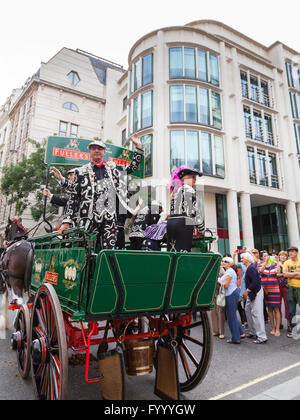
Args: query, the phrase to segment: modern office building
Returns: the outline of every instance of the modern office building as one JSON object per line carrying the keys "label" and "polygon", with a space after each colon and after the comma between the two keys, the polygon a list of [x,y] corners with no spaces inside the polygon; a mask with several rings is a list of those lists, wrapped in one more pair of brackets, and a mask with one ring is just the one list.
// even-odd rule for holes
{"label": "modern office building", "polygon": [[219,239],[214,249],[223,252],[233,252],[238,245],[278,251],[292,244],[300,247],[299,231],[300,223],[300,188],[298,184],[300,172],[300,64],[299,53],[278,41],[267,47],[220,22],[209,20],[201,20],[184,25],[158,29],[138,39],[129,52],[127,72],[110,62],[105,66],[105,81],[99,77],[99,59],[83,52],[64,49],[40,69],[30,82],[9,115],[12,122],[11,140],[15,138],[16,144],[10,150],[26,145],[26,139],[19,144],[20,123],[30,106],[30,93],[32,89],[35,114],[41,115],[34,126],[29,124],[27,135],[32,138],[42,138],[57,132],[61,135],[89,138],[96,136],[121,144],[136,131],[142,138],[146,154],[146,180],[157,186],[157,196],[168,209],[169,197],[165,186],[173,170],[181,165],[197,168],[205,174],[200,181],[204,189],[205,225],[217,233]]}
{"label": "modern office building", "polygon": [[232,251],[240,244],[261,249],[275,250],[286,249],[289,244],[299,245],[300,199],[299,175],[300,143],[300,70],[299,53],[277,41],[268,48],[220,22],[201,20],[179,27],[162,28],[147,34],[136,42],[129,53],[128,71],[118,83],[128,86],[127,113],[127,129],[129,134],[137,131],[144,139],[152,153],[148,160],[148,174],[156,180],[169,179],[172,170],[183,164],[198,169],[204,173],[205,212],[206,226],[217,231],[219,239],[218,248],[222,253]]}

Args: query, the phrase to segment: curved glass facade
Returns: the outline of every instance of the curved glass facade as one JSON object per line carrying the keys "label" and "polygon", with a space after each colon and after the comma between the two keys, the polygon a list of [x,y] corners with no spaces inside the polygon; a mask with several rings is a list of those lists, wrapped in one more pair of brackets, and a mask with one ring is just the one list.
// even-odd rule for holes
{"label": "curved glass facade", "polygon": [[196,48],[185,47],[179,46],[181,47],[173,47],[169,49],[169,75],[170,79],[184,78],[200,80],[218,86],[220,85],[218,57],[206,51]]}
{"label": "curved glass facade", "polygon": [[199,170],[205,175],[215,176],[224,178],[225,172],[223,142],[223,137],[202,131],[194,130],[170,130],[170,172],[183,165]]}

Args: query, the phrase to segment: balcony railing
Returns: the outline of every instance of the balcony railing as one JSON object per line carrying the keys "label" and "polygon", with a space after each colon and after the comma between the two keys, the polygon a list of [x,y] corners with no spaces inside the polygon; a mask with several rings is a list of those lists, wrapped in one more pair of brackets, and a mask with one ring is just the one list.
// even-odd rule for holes
{"label": "balcony railing", "polygon": [[274,102],[275,101],[271,100],[270,96],[263,91],[258,87],[251,86],[250,92],[249,93],[249,88],[247,84],[242,82],[241,86],[242,90],[242,96],[255,102],[270,108],[274,108]]}
{"label": "balcony railing", "polygon": [[271,180],[271,183],[269,183],[269,179],[268,174],[260,175],[257,178],[257,175],[255,171],[251,171],[250,169],[249,173],[249,177],[250,183],[263,186],[279,189],[280,187],[279,183],[279,179],[278,175],[272,175],[270,176]]}
{"label": "balcony railing", "polygon": [[249,170],[249,175],[250,183],[255,184],[257,184],[257,180],[256,173],[257,172]]}
{"label": "balcony railing", "polygon": [[279,189],[279,179],[278,175],[271,175],[271,187],[274,188]]}
{"label": "balcony railing", "polygon": [[268,175],[266,174],[262,175],[260,175],[259,178],[259,185],[265,186],[269,186],[269,182]]}
{"label": "balcony railing", "polygon": [[245,132],[246,138],[254,140],[273,146],[278,146],[278,138],[276,138],[272,132],[266,132],[265,134],[264,130],[260,129],[253,135],[253,132],[252,125],[248,124],[245,128]]}

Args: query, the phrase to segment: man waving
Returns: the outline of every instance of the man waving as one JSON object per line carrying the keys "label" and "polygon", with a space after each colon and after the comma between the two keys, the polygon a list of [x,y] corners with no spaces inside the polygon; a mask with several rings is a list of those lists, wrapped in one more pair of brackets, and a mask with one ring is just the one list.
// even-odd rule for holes
{"label": "man waving", "polygon": [[136,134],[131,137],[131,140],[136,147],[132,161],[128,167],[118,166],[112,161],[107,163],[103,161],[106,151],[106,145],[101,141],[97,140],[90,143],[89,148],[91,160],[89,164],[83,166],[75,170],[75,178],[70,191],[70,197],[67,205],[66,216],[60,229],[59,233],[73,226],[83,226],[91,233],[96,233],[98,238],[98,242],[101,248],[114,249],[117,236],[117,213],[119,201],[127,206],[127,175],[137,170],[142,159],[143,153],[142,147],[139,136]]}

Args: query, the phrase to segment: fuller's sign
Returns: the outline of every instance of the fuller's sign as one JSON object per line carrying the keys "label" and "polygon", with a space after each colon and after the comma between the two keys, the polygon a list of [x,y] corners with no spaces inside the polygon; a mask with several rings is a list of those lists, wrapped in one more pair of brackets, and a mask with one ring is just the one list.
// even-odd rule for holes
{"label": "fuller's sign", "polygon": [[[81,166],[87,164],[90,160],[90,155],[88,147],[92,140],[52,136],[48,138],[44,161],[48,166],[53,165],[67,165],[75,167]],[[128,165],[131,161],[133,156],[133,152],[129,150],[109,144],[106,144],[106,153],[104,158],[104,162],[113,161],[118,165]],[[144,158],[143,158],[140,165],[140,169],[132,174],[134,176],[140,178],[144,178]]]}

